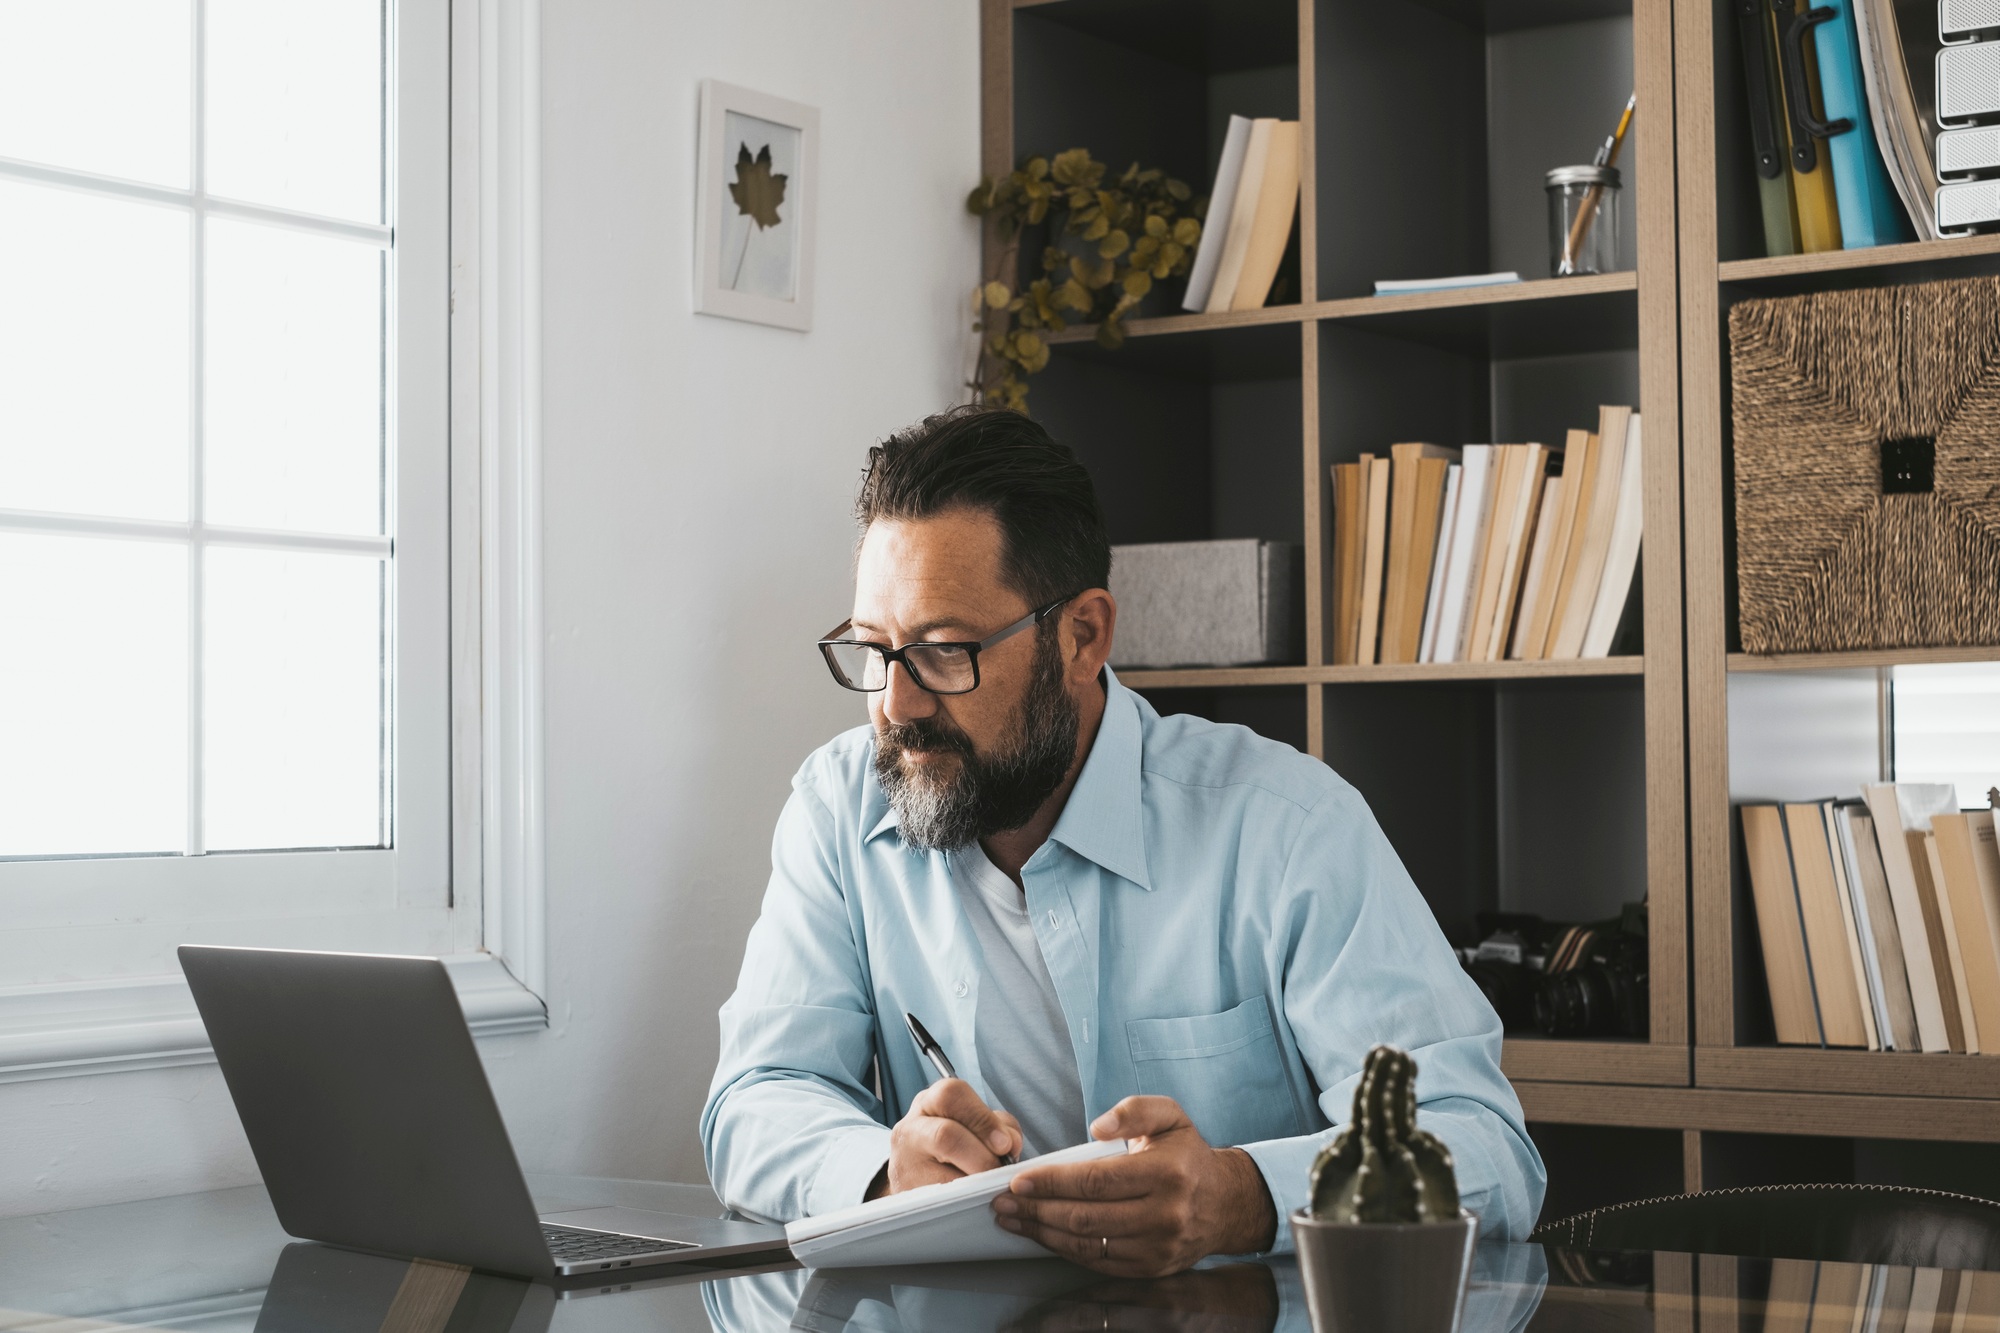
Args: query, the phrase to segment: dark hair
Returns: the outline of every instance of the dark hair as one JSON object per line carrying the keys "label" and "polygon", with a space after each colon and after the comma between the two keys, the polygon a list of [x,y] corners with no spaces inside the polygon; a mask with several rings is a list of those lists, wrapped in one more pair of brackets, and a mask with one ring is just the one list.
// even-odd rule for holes
{"label": "dark hair", "polygon": [[963,506],[993,514],[1003,532],[1002,577],[1034,606],[1108,583],[1111,559],[1103,515],[1090,476],[1071,449],[1053,439],[1040,424],[1012,409],[967,404],[929,417],[870,449],[855,514],[864,529],[878,518],[923,519]]}

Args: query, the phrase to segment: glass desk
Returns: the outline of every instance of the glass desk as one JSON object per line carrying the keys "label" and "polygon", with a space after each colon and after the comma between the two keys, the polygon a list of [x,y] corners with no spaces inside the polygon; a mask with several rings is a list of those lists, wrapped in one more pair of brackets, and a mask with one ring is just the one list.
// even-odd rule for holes
{"label": "glass desk", "polygon": [[[372,1257],[290,1240],[281,1230],[260,1186],[0,1220],[0,1333],[122,1333],[139,1328],[219,1333],[773,1333],[982,1333],[987,1330],[1199,1330],[1228,1333],[1310,1329],[1298,1276],[1292,1261],[1214,1262],[1174,1278],[1150,1282],[1109,1280],[1059,1261],[811,1272],[787,1263],[737,1269],[658,1269],[615,1285],[560,1288]],[[1597,1252],[1519,1245],[1480,1247],[1462,1328],[1468,1333],[1589,1333],[1594,1330],[1675,1333],[2000,1333],[2000,1275],[1668,1254]],[[707,1187],[531,1176],[542,1208],[611,1204],[685,1212],[715,1212]]]}

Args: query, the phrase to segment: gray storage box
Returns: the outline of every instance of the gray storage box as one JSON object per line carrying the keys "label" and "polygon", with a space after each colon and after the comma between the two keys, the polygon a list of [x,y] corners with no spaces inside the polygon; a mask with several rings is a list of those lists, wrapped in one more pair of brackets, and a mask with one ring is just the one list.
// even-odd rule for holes
{"label": "gray storage box", "polygon": [[1243,539],[1114,546],[1110,589],[1119,607],[1111,661],[1115,667],[1229,666],[1302,661],[1303,552],[1298,544]]}

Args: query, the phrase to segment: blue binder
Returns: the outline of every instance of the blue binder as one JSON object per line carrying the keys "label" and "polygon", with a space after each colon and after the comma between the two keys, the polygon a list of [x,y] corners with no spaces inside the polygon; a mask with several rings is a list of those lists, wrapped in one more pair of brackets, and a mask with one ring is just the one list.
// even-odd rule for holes
{"label": "blue binder", "polygon": [[1846,119],[1854,128],[1826,139],[1840,220],[1843,248],[1864,248],[1914,239],[1904,208],[1890,180],[1876,141],[1860,65],[1858,39],[1852,0],[1821,0],[1813,12],[1816,19],[1822,9],[1835,12],[1813,26],[1825,119],[1830,122]]}

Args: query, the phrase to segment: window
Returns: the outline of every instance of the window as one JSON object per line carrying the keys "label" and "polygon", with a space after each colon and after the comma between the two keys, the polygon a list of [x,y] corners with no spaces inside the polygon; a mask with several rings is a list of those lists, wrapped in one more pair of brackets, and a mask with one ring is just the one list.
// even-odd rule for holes
{"label": "window", "polygon": [[1899,781],[1949,783],[1956,786],[1960,808],[1986,808],[1989,789],[2000,785],[2000,663],[1894,666],[1891,677],[1895,777]]}
{"label": "window", "polygon": [[389,34],[382,0],[271,4],[264,0],[141,0],[111,7],[13,3],[0,16],[0,280],[0,619],[15,647],[0,657],[0,857],[393,846],[391,717],[395,654],[397,416],[389,354],[398,273]]}

